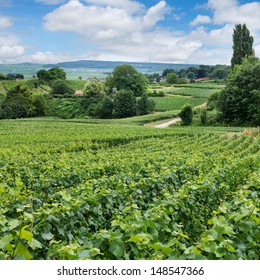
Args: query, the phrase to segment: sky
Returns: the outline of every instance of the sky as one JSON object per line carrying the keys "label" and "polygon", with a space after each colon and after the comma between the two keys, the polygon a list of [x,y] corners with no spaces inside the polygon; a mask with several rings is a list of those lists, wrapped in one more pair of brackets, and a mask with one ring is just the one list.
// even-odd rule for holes
{"label": "sky", "polygon": [[229,65],[232,54],[232,36],[235,25],[245,23],[254,39],[254,48],[256,56],[260,57],[260,1],[230,0],[169,0],[163,1],[157,0],[23,0],[0,0],[0,63],[14,63],[27,62],[45,64],[65,61],[88,60],[99,60],[141,62],[183,63],[194,64],[224,64]]}

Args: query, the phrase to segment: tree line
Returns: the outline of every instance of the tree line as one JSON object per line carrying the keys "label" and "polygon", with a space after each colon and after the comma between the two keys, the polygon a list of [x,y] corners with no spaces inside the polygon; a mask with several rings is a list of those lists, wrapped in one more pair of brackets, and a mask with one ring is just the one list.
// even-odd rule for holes
{"label": "tree line", "polygon": [[[191,67],[176,72],[172,69],[165,69],[160,77],[155,74],[151,76],[140,74],[133,66],[128,64],[117,66],[104,83],[94,78],[85,85],[83,98],[78,98],[76,106],[81,115],[86,115],[98,118],[120,118],[148,114],[154,110],[154,104],[147,95],[148,81],[162,77],[170,84],[187,81],[187,79],[210,77],[226,78],[226,87],[220,92],[212,95],[208,101],[208,108],[216,108],[218,113],[216,119],[220,123],[232,125],[239,125],[243,124],[254,125],[260,125],[260,60],[254,56],[253,44],[254,40],[245,24],[239,24],[235,26],[233,34],[233,54],[230,67],[218,65],[212,66],[200,65],[200,68]],[[25,117],[42,116],[46,114],[46,100],[44,96],[39,94],[32,94],[29,88],[22,85],[17,85],[16,87],[8,91],[4,100],[0,108],[0,118],[18,118]],[[37,72],[37,79],[33,82],[35,87],[45,84],[49,85],[51,89],[48,99],[56,96],[63,97],[69,97],[74,96],[74,90],[66,83],[66,74],[62,68],[55,67],[48,70],[41,70]],[[184,116],[192,118],[191,108],[186,106],[186,111],[180,113]],[[190,120],[188,119],[185,124],[191,124]],[[205,121],[205,113],[203,118]]]}

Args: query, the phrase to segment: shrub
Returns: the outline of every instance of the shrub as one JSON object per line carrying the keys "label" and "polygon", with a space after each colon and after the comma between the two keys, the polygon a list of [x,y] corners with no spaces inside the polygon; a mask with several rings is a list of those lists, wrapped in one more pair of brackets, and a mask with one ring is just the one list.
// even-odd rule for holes
{"label": "shrub", "polygon": [[179,116],[182,120],[182,124],[185,125],[190,125],[192,123],[193,115],[192,106],[188,104],[183,106],[181,111],[179,115]]}

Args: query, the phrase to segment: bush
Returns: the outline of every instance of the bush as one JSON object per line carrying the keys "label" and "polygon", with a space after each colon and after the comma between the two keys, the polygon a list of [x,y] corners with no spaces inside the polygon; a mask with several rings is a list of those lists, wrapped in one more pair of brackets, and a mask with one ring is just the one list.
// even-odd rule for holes
{"label": "bush", "polygon": [[182,124],[185,125],[190,125],[192,123],[193,117],[193,113],[191,105],[188,104],[183,106],[181,111],[179,115],[179,116],[182,120]]}
{"label": "bush", "polygon": [[206,109],[202,109],[200,115],[201,124],[204,125],[208,124],[207,123],[207,110]]}
{"label": "bush", "polygon": [[3,118],[24,118],[32,116],[34,108],[31,94],[28,88],[24,86],[18,85],[8,91],[5,100],[4,100],[2,105],[3,113],[2,112]]}

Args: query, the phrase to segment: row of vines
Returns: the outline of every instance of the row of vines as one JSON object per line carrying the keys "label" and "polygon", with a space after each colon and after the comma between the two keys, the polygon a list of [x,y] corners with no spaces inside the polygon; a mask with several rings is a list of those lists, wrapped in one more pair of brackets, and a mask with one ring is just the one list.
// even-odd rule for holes
{"label": "row of vines", "polygon": [[[45,136],[43,143],[31,139],[30,143],[4,145],[0,152],[0,259],[183,259],[260,259],[260,204],[259,200],[260,182],[260,137],[242,136],[229,138],[223,135],[207,134],[189,134],[142,137],[123,142],[115,138],[71,141],[60,141],[54,142],[51,134]],[[92,126],[84,124],[86,128]]]}

